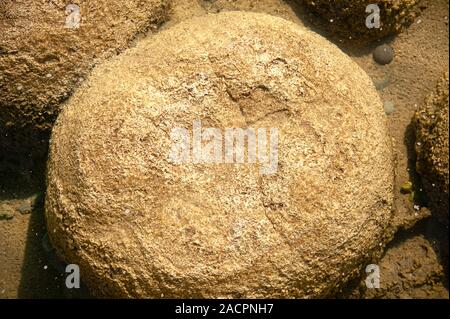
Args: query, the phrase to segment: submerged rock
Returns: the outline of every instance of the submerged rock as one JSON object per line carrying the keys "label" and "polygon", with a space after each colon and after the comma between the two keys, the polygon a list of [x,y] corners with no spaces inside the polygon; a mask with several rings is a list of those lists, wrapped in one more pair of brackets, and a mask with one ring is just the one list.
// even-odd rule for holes
{"label": "submerged rock", "polygon": [[79,1],[77,6],[61,0],[43,1],[5,0],[0,7],[0,148],[26,150],[46,143],[41,141],[49,130],[61,108],[61,104],[83,80],[94,65],[99,61],[128,47],[129,42],[139,33],[158,26],[166,20],[169,0],[148,0],[144,1],[130,0],[115,0]]}
{"label": "submerged rock", "polygon": [[[347,39],[363,42],[382,38],[391,34],[401,32],[403,28],[411,24],[418,15],[420,10],[419,4],[422,0],[383,0],[379,1],[365,0],[336,0],[332,1],[326,0],[296,0],[299,2],[306,5],[311,11],[323,18],[324,23],[326,23],[330,31],[339,35]],[[380,23],[379,28],[369,28],[366,24],[366,20],[374,11],[369,9],[366,13],[367,6],[376,4],[379,9]],[[370,18],[368,19],[373,22]]]}
{"label": "submerged rock", "polygon": [[429,196],[433,212],[443,220],[448,221],[448,199],[449,169],[449,141],[448,137],[449,123],[449,111],[448,107],[449,103],[448,73],[445,73],[440,80],[435,90],[429,94],[424,103],[415,114],[413,121],[416,131],[416,136],[417,170],[423,178],[425,189]]}
{"label": "submerged rock", "polygon": [[[59,117],[52,135],[48,174],[46,217],[50,241],[66,262],[79,264],[84,281],[96,296],[123,297],[318,297],[331,295],[360,271],[362,265],[382,248],[390,224],[393,187],[393,168],[391,144],[381,101],[370,79],[362,69],[335,46],[315,33],[280,18],[256,13],[228,12],[188,20],[141,41],[135,48],[96,68],[90,78],[72,98]],[[259,129],[271,136],[270,147],[277,155],[273,171],[262,173],[265,162],[237,164],[223,162],[223,151],[218,162],[199,163],[190,156],[195,146],[187,146],[188,153],[186,162],[174,162],[171,156],[176,132],[188,132],[187,140],[199,121],[204,129],[215,128],[218,134],[230,128]],[[202,146],[210,145],[205,138]]]}

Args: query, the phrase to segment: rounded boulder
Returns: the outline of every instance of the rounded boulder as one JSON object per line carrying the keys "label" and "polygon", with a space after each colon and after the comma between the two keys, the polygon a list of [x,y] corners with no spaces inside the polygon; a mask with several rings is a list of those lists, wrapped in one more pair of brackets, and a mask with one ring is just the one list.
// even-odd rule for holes
{"label": "rounded boulder", "polygon": [[[89,79],[71,99],[56,122],[52,135],[47,179],[46,216],[50,240],[61,257],[80,266],[82,278],[95,296],[168,298],[245,297],[249,298],[320,297],[331,295],[362,270],[370,259],[384,244],[391,219],[393,176],[392,150],[382,103],[371,80],[362,69],[335,46],[320,36],[284,19],[257,13],[228,12],[191,19],[161,32],[95,69]],[[240,145],[237,131],[246,133]]]}
{"label": "rounded boulder", "polygon": [[297,0],[302,3],[312,12],[323,18],[323,22],[326,28],[332,32],[342,37],[355,43],[358,42],[365,43],[388,36],[389,35],[401,32],[405,27],[409,26],[420,13],[420,0],[383,0],[375,2],[371,0],[337,0],[333,1],[323,0]]}
{"label": "rounded boulder", "polygon": [[155,28],[167,19],[170,1],[164,0],[88,1],[84,0],[69,4],[63,0],[45,1],[6,0],[1,3],[0,12],[0,147],[12,151],[25,151],[29,149],[45,147],[51,127],[61,108],[62,102],[66,100],[85,78],[96,63],[116,54],[126,48],[137,34]]}

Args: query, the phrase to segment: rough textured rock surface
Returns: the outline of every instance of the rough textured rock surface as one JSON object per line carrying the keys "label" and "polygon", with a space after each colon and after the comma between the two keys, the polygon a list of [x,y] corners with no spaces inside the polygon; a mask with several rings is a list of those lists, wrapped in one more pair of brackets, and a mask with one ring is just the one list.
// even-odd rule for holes
{"label": "rough textured rock surface", "polygon": [[436,89],[426,99],[424,104],[416,113],[413,120],[416,130],[416,135],[417,171],[421,174],[426,190],[429,195],[433,211],[440,218],[448,221],[449,161],[449,87],[448,73],[445,73],[438,83]]}
{"label": "rough textured rock surface", "polygon": [[[366,0],[337,0],[333,1],[325,0],[296,0],[305,5],[313,12],[323,18],[328,25],[329,30],[345,38],[363,42],[384,37],[391,34],[401,32],[403,28],[411,24],[420,12],[420,0],[382,0],[378,1]],[[366,7],[371,4],[377,4],[380,9],[380,28],[374,28],[370,29],[366,27],[366,19],[370,13],[366,13]]]}
{"label": "rough textured rock surface", "polygon": [[91,1],[87,0],[77,1],[81,19],[79,28],[66,28],[66,21],[71,13],[66,10],[67,1],[58,0],[52,1],[44,1],[4,0],[0,5],[0,147],[14,150],[41,143],[42,132],[48,132],[60,109],[61,102],[66,99],[85,77],[97,61],[115,54],[127,47],[136,34],[156,27],[166,20],[170,0],[163,0]]}
{"label": "rough textured rock surface", "polygon": [[[382,103],[369,77],[339,49],[318,35],[285,20],[264,14],[231,12],[187,20],[144,41],[120,56],[96,68],[89,79],[71,99],[56,123],[51,140],[46,203],[47,226],[51,242],[66,261],[79,264],[84,280],[96,296],[133,297],[317,297],[330,295],[358,272],[363,264],[382,248],[391,218],[393,168],[390,139],[387,132]],[[279,161],[277,174],[261,175],[257,164],[173,164],[168,159],[172,144],[170,133],[175,126],[191,130],[196,119],[201,119],[203,127],[226,128],[279,128]]]}
{"label": "rough textured rock surface", "polygon": [[289,3],[289,1],[281,0],[260,0],[256,1],[240,0],[200,0],[202,7],[208,12],[213,13],[217,13],[225,11],[248,11],[261,13],[265,13],[281,17],[295,22],[299,22],[298,18]]}
{"label": "rough textured rock surface", "polygon": [[395,241],[389,245],[389,248],[378,264],[380,273],[380,288],[374,289],[366,289],[365,278],[351,296],[346,296],[352,298],[361,298],[372,299],[376,298],[391,299],[435,299],[437,298],[448,299],[449,296],[448,291],[444,285],[445,279],[443,268],[440,264],[438,256],[429,242],[423,236],[419,235],[407,239],[403,241]]}

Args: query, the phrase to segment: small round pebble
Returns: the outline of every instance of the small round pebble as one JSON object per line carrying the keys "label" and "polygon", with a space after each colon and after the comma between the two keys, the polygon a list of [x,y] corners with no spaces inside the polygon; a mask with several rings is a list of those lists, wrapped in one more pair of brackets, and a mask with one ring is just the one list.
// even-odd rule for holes
{"label": "small round pebble", "polygon": [[373,52],[373,58],[377,63],[383,65],[388,64],[393,61],[394,55],[394,50],[388,45],[384,44],[375,48]]}
{"label": "small round pebble", "polygon": [[391,101],[384,101],[383,106],[384,106],[384,110],[386,115],[389,115],[395,112],[395,104]]}

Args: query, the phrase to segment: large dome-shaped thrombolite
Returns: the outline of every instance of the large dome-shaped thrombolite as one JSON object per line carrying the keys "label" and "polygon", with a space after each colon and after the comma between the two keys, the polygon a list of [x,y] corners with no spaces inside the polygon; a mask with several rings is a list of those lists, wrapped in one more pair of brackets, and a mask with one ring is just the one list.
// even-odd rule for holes
{"label": "large dome-shaped thrombolite", "polygon": [[[14,149],[31,147],[36,141],[35,135],[43,135],[48,132],[60,109],[60,103],[68,97],[72,91],[88,73],[96,62],[126,48],[131,40],[140,32],[156,27],[167,19],[170,0],[83,0],[72,3],[61,0],[46,1],[6,0],[0,2],[0,149],[4,145]],[[3,142],[4,135],[9,135]]]}
{"label": "large dome-shaped thrombolite", "polygon": [[[382,104],[369,77],[339,49],[318,35],[280,18],[262,14],[233,12],[207,16],[186,21],[143,41],[119,57],[95,69],[90,78],[72,98],[60,116],[53,130],[48,171],[46,214],[50,239],[59,253],[67,262],[80,264],[81,276],[95,295],[120,297],[317,297],[329,295],[359,271],[365,262],[382,245],[391,217],[393,174],[390,140],[386,131]],[[258,137],[266,136],[270,149],[274,150],[278,140],[278,162],[273,152],[274,172],[263,172],[259,164],[219,163],[226,150],[219,152],[218,163],[207,164],[187,156],[185,163],[174,162],[171,151],[182,139],[186,144],[199,125],[205,129],[216,128],[214,137],[217,142],[231,128],[259,128]],[[190,133],[185,140],[173,132],[177,128]],[[209,144],[205,135],[201,142],[204,148]],[[268,149],[258,142],[258,152]]]}

